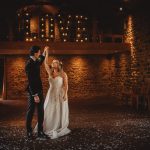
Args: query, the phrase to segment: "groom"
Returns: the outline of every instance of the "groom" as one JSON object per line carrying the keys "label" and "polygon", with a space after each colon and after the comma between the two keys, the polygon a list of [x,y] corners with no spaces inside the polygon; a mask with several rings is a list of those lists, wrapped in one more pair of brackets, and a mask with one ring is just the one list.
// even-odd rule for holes
{"label": "groom", "polygon": [[26,123],[27,135],[28,139],[32,139],[33,138],[32,129],[32,120],[35,108],[36,104],[37,105],[38,117],[38,137],[41,138],[47,139],[49,137],[43,132],[43,128],[44,110],[44,106],[43,108],[44,102],[43,91],[41,78],[40,77],[40,67],[44,61],[46,53],[49,49],[49,47],[45,47],[44,50],[43,54],[41,55],[40,47],[38,46],[32,46],[30,50],[30,56],[25,67],[25,69],[28,81],[27,91],[28,93],[28,106],[26,119]]}

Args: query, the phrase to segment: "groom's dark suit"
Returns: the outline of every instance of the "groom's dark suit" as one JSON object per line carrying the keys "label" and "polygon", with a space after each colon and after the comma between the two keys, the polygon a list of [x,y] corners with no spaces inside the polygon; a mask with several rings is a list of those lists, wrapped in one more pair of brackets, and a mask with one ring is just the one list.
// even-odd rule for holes
{"label": "groom's dark suit", "polygon": [[42,64],[45,58],[43,55],[39,55],[41,56],[36,60],[34,60],[30,57],[26,64],[25,69],[28,80],[28,84],[27,88],[28,94],[28,104],[27,117],[26,124],[27,132],[32,132],[32,128],[31,125],[34,112],[36,103],[35,104],[34,97],[36,95],[38,95],[40,99],[40,101],[41,102],[37,103],[38,115],[38,130],[39,132],[43,131],[43,126],[44,110],[43,106],[44,102],[43,94],[42,83],[40,75],[40,67]]}

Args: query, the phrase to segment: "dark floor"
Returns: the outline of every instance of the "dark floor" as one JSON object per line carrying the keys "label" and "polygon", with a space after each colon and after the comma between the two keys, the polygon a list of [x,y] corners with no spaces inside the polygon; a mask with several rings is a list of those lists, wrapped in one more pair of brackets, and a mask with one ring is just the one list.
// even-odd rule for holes
{"label": "dark floor", "polygon": [[[121,104],[116,103],[115,99],[106,97],[102,97],[89,100],[87,99],[77,100],[73,100],[69,102],[70,110],[70,126],[69,128],[73,131],[68,135],[59,139],[42,141],[35,140],[31,142],[26,141],[24,124],[25,124],[26,101],[6,101],[0,102],[0,150],[48,150],[111,150],[150,150],[150,119],[148,113],[141,113],[137,112],[132,108],[120,105]],[[34,125],[36,122],[36,116],[34,119]]]}

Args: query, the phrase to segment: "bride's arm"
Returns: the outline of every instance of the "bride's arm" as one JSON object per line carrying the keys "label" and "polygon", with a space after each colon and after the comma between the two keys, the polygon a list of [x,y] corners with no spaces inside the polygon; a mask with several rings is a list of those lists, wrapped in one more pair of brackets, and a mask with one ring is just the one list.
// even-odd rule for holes
{"label": "bride's arm", "polygon": [[44,63],[45,67],[45,68],[49,76],[50,76],[50,68],[48,64],[48,60],[49,54],[47,49],[45,59]]}
{"label": "bride's arm", "polygon": [[65,101],[67,99],[68,85],[68,77],[66,73],[64,71],[63,76],[63,82],[64,96],[63,97]]}

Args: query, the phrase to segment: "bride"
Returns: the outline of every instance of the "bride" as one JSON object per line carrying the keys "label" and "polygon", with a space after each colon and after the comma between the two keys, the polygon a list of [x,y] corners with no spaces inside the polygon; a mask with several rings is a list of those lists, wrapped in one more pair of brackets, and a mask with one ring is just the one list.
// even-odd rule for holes
{"label": "bride", "polygon": [[[52,139],[54,139],[65,135],[71,132],[68,128],[69,122],[69,117],[68,98],[68,94],[67,96],[68,88],[68,79],[67,74],[63,71],[63,67],[61,62],[58,60],[53,60],[50,66],[48,64],[48,52],[46,52],[45,63],[45,68],[48,74],[49,78],[48,77],[49,85],[50,85],[48,90],[44,105],[44,116],[43,129],[46,134]],[[36,124],[35,131],[37,131],[37,126]]]}

